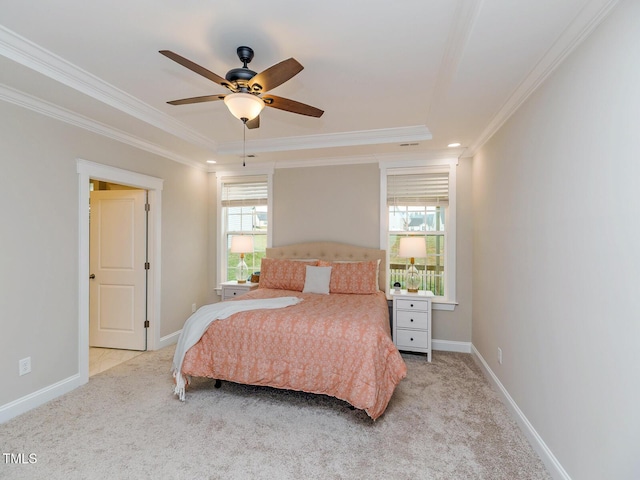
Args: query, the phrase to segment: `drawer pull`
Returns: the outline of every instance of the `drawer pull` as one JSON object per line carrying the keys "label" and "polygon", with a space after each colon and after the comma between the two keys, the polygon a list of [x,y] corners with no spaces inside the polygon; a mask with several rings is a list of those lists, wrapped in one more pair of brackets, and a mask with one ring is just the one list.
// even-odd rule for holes
{"label": "drawer pull", "polygon": [[412,318],[411,317],[410,322],[414,322],[414,319]]}
{"label": "drawer pull", "polygon": [[413,343],[414,340],[412,336],[410,339],[410,341],[412,341]]}
{"label": "drawer pull", "polygon": [[411,305],[410,303],[410,307],[414,307],[414,306],[413,302]]}
{"label": "drawer pull", "polygon": [[238,293],[234,291],[233,294],[234,296]]}

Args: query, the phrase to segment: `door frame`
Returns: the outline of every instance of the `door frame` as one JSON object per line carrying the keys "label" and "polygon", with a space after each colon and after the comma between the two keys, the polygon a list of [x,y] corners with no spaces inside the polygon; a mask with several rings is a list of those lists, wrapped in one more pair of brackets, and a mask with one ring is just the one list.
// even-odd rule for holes
{"label": "door frame", "polygon": [[154,350],[163,347],[160,337],[161,315],[160,295],[161,279],[161,198],[164,180],[159,178],[133,172],[77,158],[77,169],[79,185],[79,217],[78,306],[78,359],[80,384],[87,383],[89,378],[89,214],[89,203],[90,179],[100,180],[143,189],[148,191],[148,200],[151,209],[148,219],[148,256],[151,267],[147,286],[148,318],[150,325],[147,331],[147,350]]}

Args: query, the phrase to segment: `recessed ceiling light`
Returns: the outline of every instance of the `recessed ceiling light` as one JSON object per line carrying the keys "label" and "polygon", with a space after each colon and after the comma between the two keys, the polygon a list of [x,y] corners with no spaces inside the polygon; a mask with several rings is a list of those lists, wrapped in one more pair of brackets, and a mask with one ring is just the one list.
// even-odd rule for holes
{"label": "recessed ceiling light", "polygon": [[454,148],[452,147],[457,147],[461,146],[461,143],[455,142],[457,143],[452,143],[448,144],[448,147]]}
{"label": "recessed ceiling light", "polygon": [[216,160],[207,160],[206,163],[212,164],[216,164],[217,163]]}

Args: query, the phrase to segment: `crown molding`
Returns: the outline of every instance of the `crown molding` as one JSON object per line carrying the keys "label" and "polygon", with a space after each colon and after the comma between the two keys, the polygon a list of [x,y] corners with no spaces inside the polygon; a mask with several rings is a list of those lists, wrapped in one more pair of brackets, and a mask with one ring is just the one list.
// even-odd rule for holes
{"label": "crown molding", "polygon": [[200,169],[205,169],[204,165],[200,163],[176,154],[156,144],[146,141],[122,131],[118,130],[36,97],[18,91],[5,85],[0,84],[0,99],[49,117],[117,141],[186,165]]}
{"label": "crown molding", "polygon": [[[245,146],[252,152],[260,153],[284,151],[314,149],[380,144],[411,142],[417,142],[431,139],[432,135],[425,125],[350,132],[289,137],[261,140],[260,139],[247,141]],[[232,154],[241,154],[243,150],[243,141],[235,141],[220,144],[218,151],[219,155]]]}
{"label": "crown molding", "polygon": [[[0,55],[46,76],[161,130],[210,151],[215,155],[238,154],[242,152],[242,142],[238,141],[219,145],[210,139],[196,132],[191,128],[104,81],[1,25],[0,26]],[[425,125],[407,127],[304,136],[248,141],[246,146],[256,152],[271,152],[378,144],[413,142],[429,140],[433,137]],[[3,93],[6,100],[21,105],[49,116],[185,164],[202,168],[202,164],[187,159],[156,145],[107,126],[40,99],[23,94],[4,86]]]}
{"label": "crown molding", "polygon": [[186,141],[213,152],[217,151],[217,143],[193,130],[193,129],[104,81],[1,25],[0,26],[0,55],[1,55],[108,105]]}
{"label": "crown molding", "polygon": [[[458,161],[464,149],[447,149],[445,150],[435,150],[418,153],[402,154],[374,154],[354,155],[339,157],[326,157],[310,159],[286,160],[280,160],[267,164],[276,169],[317,167],[368,164],[383,164],[389,166],[396,164],[410,164],[421,165],[437,163],[458,164]],[[222,166],[210,167],[210,172],[221,171],[228,167]]]}
{"label": "crown molding", "polygon": [[275,169],[298,168],[334,166],[363,164],[376,163],[378,159],[373,155],[353,155],[355,156],[335,157],[327,157],[302,160],[279,160],[275,162]]}
{"label": "crown molding", "polygon": [[473,157],[477,152],[504,124],[564,60],[571,53],[580,45],[607,16],[619,0],[593,0],[584,6],[543,57],[529,73],[499,110],[485,129],[475,142],[469,146],[465,156]]}

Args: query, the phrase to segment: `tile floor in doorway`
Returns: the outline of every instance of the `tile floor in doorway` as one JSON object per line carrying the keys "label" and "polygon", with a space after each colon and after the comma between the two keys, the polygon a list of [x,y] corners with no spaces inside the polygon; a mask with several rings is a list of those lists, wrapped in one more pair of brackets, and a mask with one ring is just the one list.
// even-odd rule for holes
{"label": "tile floor in doorway", "polygon": [[90,347],[89,352],[89,377],[109,369],[119,364],[127,361],[143,353],[142,351],[122,350],[104,348]]}

